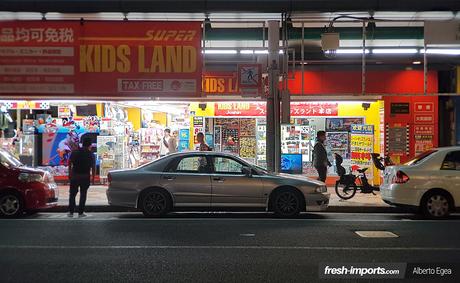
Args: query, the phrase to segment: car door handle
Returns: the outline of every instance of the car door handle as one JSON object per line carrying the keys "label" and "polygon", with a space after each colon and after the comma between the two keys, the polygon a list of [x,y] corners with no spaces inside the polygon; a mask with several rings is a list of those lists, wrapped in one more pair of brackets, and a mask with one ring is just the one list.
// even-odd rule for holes
{"label": "car door handle", "polygon": [[164,176],[163,179],[165,179],[169,181],[171,181],[175,179],[177,177],[171,176]]}
{"label": "car door handle", "polygon": [[214,177],[213,180],[219,182],[223,182],[226,180],[224,178],[220,177]]}

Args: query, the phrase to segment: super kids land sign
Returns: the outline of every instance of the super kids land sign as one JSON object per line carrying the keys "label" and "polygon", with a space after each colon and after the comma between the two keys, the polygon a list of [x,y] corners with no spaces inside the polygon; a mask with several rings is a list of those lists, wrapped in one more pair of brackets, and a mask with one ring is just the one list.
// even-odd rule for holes
{"label": "super kids land sign", "polygon": [[135,96],[167,95],[180,96],[195,96],[201,93],[201,24],[197,22],[105,22],[90,21],[84,22],[60,21],[11,21],[0,23],[0,94],[27,94],[31,95],[50,94],[74,94],[94,96],[101,95],[121,96],[127,94]]}

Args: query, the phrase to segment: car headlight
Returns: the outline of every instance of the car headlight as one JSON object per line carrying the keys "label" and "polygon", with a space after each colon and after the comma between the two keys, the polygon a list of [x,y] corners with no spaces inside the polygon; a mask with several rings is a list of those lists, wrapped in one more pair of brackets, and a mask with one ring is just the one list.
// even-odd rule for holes
{"label": "car headlight", "polygon": [[30,173],[20,173],[18,177],[19,181],[24,182],[28,182],[26,183],[33,182],[42,182],[44,181],[44,177],[40,174]]}
{"label": "car headlight", "polygon": [[327,191],[327,187],[325,186],[318,186],[320,187],[316,187],[315,191],[318,193],[326,193]]}

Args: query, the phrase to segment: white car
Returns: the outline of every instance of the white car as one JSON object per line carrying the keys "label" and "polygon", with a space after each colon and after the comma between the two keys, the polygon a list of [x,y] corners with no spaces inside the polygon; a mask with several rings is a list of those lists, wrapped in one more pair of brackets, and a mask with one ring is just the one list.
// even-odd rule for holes
{"label": "white car", "polygon": [[387,204],[399,206],[418,207],[427,217],[434,218],[442,218],[446,217],[460,205],[460,146],[433,149],[425,152],[414,159],[403,165],[386,167],[384,173],[384,182],[380,189],[382,198]]}

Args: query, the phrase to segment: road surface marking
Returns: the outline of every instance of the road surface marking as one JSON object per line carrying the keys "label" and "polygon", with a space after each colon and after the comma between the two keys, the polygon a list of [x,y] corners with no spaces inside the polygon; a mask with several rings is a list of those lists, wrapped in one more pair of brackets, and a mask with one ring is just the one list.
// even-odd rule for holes
{"label": "road surface marking", "polygon": [[40,249],[38,250],[49,249],[61,250],[68,249],[241,249],[264,250],[320,250],[353,251],[380,251],[384,250],[395,251],[453,251],[460,251],[460,247],[393,247],[395,246],[387,247],[336,247],[300,246],[243,246],[239,245],[231,246],[218,245],[214,246],[195,246],[185,245],[181,246],[171,245],[148,245],[126,246],[122,245],[112,246],[91,246],[87,245],[77,246],[56,246],[20,245],[0,245],[0,250],[29,249]]}
{"label": "road surface marking", "polygon": [[207,221],[236,221],[240,222],[245,221],[270,221],[313,222],[367,222],[365,223],[374,222],[398,222],[405,221],[413,223],[421,222],[426,223],[451,223],[460,222],[460,219],[442,220],[431,220],[415,219],[410,221],[403,219],[375,219],[371,218],[359,219],[312,219],[308,218],[298,219],[288,219],[266,218],[238,218],[234,217],[230,218],[205,218],[201,217],[177,218],[154,218],[132,217],[113,217],[101,218],[97,216],[93,216],[88,218],[69,218],[65,215],[55,216],[40,218],[7,219],[0,219],[0,222],[15,221],[62,221],[77,222],[86,221],[84,222],[93,221],[168,221],[200,221],[198,222]]}
{"label": "road surface marking", "polygon": [[246,233],[244,234],[240,234],[240,236],[245,237],[255,237],[255,234],[251,233]]}
{"label": "road surface marking", "polygon": [[356,234],[363,238],[398,238],[399,236],[392,232],[388,231],[355,231]]}

